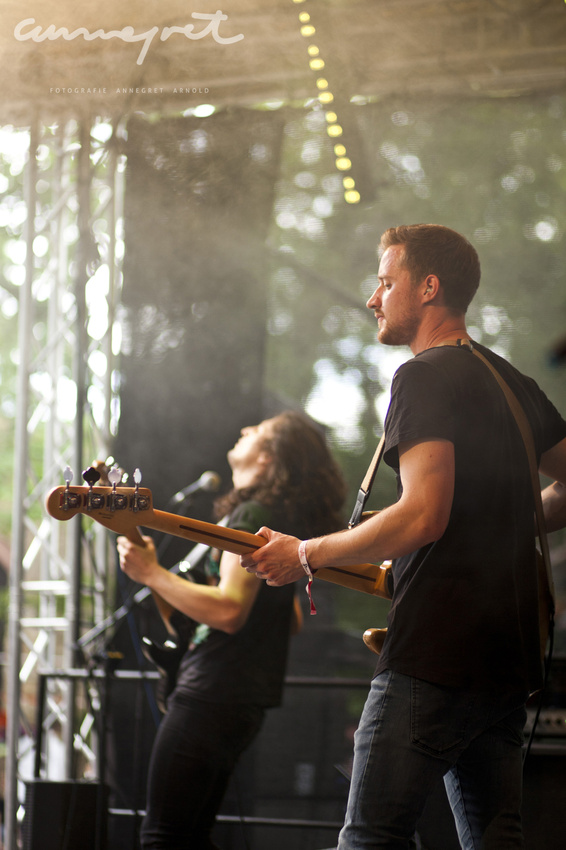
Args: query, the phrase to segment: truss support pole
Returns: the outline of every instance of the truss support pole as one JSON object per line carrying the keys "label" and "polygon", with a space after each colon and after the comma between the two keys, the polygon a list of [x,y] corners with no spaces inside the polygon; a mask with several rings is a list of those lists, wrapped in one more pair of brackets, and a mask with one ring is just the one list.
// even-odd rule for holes
{"label": "truss support pole", "polygon": [[[87,317],[85,291],[88,278],[88,266],[94,246],[90,229],[90,127],[85,120],[79,124],[79,145],[77,165],[77,188],[78,210],[77,219],[79,235],[76,272],[74,286],[76,309],[76,339],[77,349],[74,360],[74,380],[76,387],[76,413],[73,438],[73,450],[75,475],[80,477],[84,454],[84,419],[87,403],[87,364],[88,354]],[[82,516],[74,522],[69,599],[67,609],[69,627],[66,637],[66,662],[69,667],[79,667],[82,662],[78,641],[80,636],[83,538]],[[75,681],[71,680],[68,687],[65,731],[66,773],[70,780],[74,775],[74,738],[76,687]]]}
{"label": "truss support pole", "polygon": [[[15,431],[12,534],[6,685],[7,730],[5,770],[5,850],[17,850],[20,842],[23,780],[32,779],[29,756],[34,756],[34,778],[75,778],[88,767],[89,777],[99,774],[103,759],[99,754],[96,712],[101,710],[97,694],[85,695],[73,676],[50,677],[50,671],[58,669],[74,672],[85,663],[79,643],[81,631],[107,615],[108,558],[110,553],[107,531],[100,526],[59,523],[46,516],[43,501],[46,493],[59,482],[62,469],[69,462],[79,477],[85,461],[108,457],[112,432],[112,376],[100,367],[100,353],[112,369],[112,334],[121,280],[119,236],[122,183],[118,150],[106,137],[108,124],[82,119],[60,127],[46,126],[38,119],[29,130],[29,155],[19,193],[28,213],[18,238],[26,247],[25,278],[19,291],[18,333],[19,353]],[[32,716],[39,684],[49,677],[42,703],[46,711]],[[43,447],[43,469],[37,463],[39,448]],[[91,354],[99,369],[92,369]],[[45,192],[51,178],[51,193]]]}
{"label": "truss support pole", "polygon": [[20,358],[18,375],[13,502],[13,526],[10,577],[9,622],[9,641],[10,663],[8,671],[6,778],[5,799],[5,850],[16,850],[17,814],[18,751],[20,723],[20,624],[22,613],[22,587],[24,548],[24,524],[23,519],[27,497],[28,469],[28,449],[29,377],[31,357],[29,342],[31,336],[33,304],[32,291],[34,272],[33,247],[37,173],[36,153],[39,141],[38,123],[34,122],[30,132],[29,155],[26,184],[27,221],[25,234],[26,248],[26,274],[19,301],[19,322]]}

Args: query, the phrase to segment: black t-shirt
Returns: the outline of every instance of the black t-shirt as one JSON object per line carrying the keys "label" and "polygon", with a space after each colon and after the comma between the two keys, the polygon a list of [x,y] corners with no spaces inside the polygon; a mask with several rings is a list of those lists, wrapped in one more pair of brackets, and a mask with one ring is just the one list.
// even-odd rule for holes
{"label": "black t-shirt", "polygon": [[[376,673],[388,668],[442,685],[521,693],[541,686],[534,508],[527,456],[520,434],[502,391],[484,363],[466,348],[441,347],[427,350],[401,366],[393,380],[390,406],[385,423],[385,461],[398,472],[398,444],[415,439],[447,439],[455,446],[455,493],[448,527],[440,540],[393,561],[394,590],[387,635]],[[476,346],[495,366],[517,396],[527,414],[533,433],[538,458],[566,436],[566,423],[533,380],[522,375],[506,361],[481,346]]]}
{"label": "black t-shirt", "polygon": [[[192,696],[205,701],[220,703],[243,703],[266,707],[280,704],[286,665],[294,595],[294,584],[278,588],[269,586],[261,580],[261,587],[245,625],[236,633],[231,635],[216,629],[206,629],[203,639],[184,656],[179,673],[175,694]],[[238,506],[229,519],[229,527],[254,533],[263,525],[270,526],[272,517],[270,511],[256,502],[247,502]]]}

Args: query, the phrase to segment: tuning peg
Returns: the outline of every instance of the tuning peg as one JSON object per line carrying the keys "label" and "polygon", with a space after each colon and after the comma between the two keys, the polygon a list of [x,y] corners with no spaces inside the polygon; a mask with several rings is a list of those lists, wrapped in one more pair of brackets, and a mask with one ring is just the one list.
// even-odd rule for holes
{"label": "tuning peg", "polygon": [[112,467],[109,471],[107,476],[110,483],[114,489],[115,489],[122,479],[122,473],[118,467]]}
{"label": "tuning peg", "polygon": [[91,488],[100,480],[101,474],[98,470],[93,467],[90,467],[83,471],[82,476],[85,481]]}
{"label": "tuning peg", "polygon": [[107,478],[112,488],[112,493],[109,501],[111,511],[126,509],[127,504],[126,496],[117,492],[117,486],[122,480],[123,472],[116,465],[107,472]]}
{"label": "tuning peg", "polygon": [[99,493],[94,493],[93,486],[101,479],[101,474],[95,467],[90,467],[83,471],[82,476],[89,487],[89,491],[87,497],[87,510],[98,509],[104,506],[104,495]]}
{"label": "tuning peg", "polygon": [[78,507],[81,498],[75,493],[71,493],[70,489],[70,485],[74,476],[73,471],[70,466],[66,466],[63,472],[63,477],[66,484],[62,504],[63,510],[67,511],[67,510]]}
{"label": "tuning peg", "polygon": [[133,479],[135,484],[135,489],[133,499],[132,508],[134,512],[138,512],[141,509],[145,509],[146,505],[147,506],[145,497],[140,497],[139,492],[139,486],[141,482],[142,478],[142,474],[139,468],[135,468],[133,475]]}

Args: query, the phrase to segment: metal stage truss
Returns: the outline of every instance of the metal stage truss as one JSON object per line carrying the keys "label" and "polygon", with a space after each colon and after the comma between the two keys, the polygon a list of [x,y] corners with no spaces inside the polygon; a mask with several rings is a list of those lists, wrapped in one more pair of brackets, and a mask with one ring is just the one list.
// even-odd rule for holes
{"label": "metal stage truss", "polygon": [[[26,204],[26,221],[13,237],[26,243],[25,280],[19,289],[19,353],[16,422],[7,678],[6,812],[5,850],[15,850],[23,812],[24,781],[33,775],[38,675],[59,668],[67,670],[85,664],[77,649],[77,638],[107,613],[112,587],[112,559],[107,532],[100,526],[85,528],[78,519],[62,524],[48,517],[43,505],[46,492],[63,482],[62,472],[68,464],[81,484],[81,470],[96,458],[105,459],[118,415],[117,382],[113,345],[117,346],[117,307],[121,281],[120,262],[124,251],[121,238],[124,161],[118,150],[119,129],[101,120],[92,123],[73,121],[46,126],[37,123],[29,130],[29,152],[20,204]],[[82,690],[73,679],[49,679],[41,731],[44,747],[39,768],[41,777],[49,779],[97,778],[98,767],[94,710],[98,698],[95,685]]]}

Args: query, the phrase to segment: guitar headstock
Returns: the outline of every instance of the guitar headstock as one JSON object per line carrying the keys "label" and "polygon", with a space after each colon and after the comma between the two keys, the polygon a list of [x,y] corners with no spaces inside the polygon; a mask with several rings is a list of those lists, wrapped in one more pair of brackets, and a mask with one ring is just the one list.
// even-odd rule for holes
{"label": "guitar headstock", "polygon": [[46,509],[49,515],[60,521],[66,521],[79,514],[88,516],[116,533],[127,534],[140,525],[144,525],[144,518],[149,517],[153,511],[153,503],[151,491],[147,488],[140,487],[138,478],[134,475],[136,483],[134,487],[118,486],[117,481],[122,479],[122,473],[112,475],[113,470],[109,471],[107,477],[103,480],[108,481],[108,486],[100,486],[94,483],[101,479],[100,472],[93,466],[84,472],[83,476],[88,483],[86,486],[72,486],[66,469],[65,477],[68,484],[53,489],[46,497]]}

